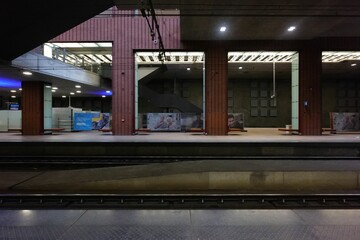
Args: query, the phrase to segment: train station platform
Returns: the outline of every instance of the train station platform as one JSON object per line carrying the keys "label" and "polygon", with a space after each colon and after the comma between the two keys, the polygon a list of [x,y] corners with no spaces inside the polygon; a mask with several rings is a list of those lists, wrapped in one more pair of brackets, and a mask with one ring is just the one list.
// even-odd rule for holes
{"label": "train station platform", "polygon": [[77,240],[137,239],[160,240],[175,239],[198,240],[202,239],[211,240],[224,239],[231,240],[240,239],[259,240],[280,239],[305,240],[316,239],[337,240],[341,239],[354,240],[360,239],[360,210],[305,210],[301,209],[291,210],[168,210],[95,210],[84,209],[80,210],[0,210],[0,239],[21,239],[26,240],[30,239]]}
{"label": "train station platform", "polygon": [[274,128],[255,128],[253,129],[247,129],[247,132],[231,132],[225,136],[208,136],[201,133],[186,133],[178,132],[174,133],[164,132],[159,132],[141,133],[131,136],[115,136],[110,133],[94,132],[83,132],[57,133],[52,135],[32,136],[23,136],[19,133],[0,133],[0,150],[3,156],[131,156],[140,157],[159,156],[174,157],[203,156],[211,157],[224,156],[233,157],[246,156],[344,156],[359,157],[360,133],[345,134],[345,133],[332,134],[328,133],[318,136],[303,136],[287,134]]}

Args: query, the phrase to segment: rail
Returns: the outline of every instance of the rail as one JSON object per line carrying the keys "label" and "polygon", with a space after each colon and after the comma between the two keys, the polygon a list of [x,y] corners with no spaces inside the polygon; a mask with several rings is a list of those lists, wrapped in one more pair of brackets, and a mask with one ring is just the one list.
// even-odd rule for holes
{"label": "rail", "polygon": [[2,194],[0,197],[0,209],[110,209],[190,209],[287,209],[360,209],[360,194],[108,194],[104,195],[100,194]]}

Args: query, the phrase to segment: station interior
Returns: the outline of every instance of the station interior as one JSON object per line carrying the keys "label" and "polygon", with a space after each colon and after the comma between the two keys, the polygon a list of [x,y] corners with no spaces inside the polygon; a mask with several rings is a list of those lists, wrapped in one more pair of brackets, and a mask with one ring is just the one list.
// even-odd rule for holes
{"label": "station interior", "polygon": [[360,5],[348,0],[342,2],[326,0],[315,3],[311,1],[221,1],[179,0],[170,2],[161,0],[131,1],[126,0],[82,1],[44,2],[37,0],[30,3],[8,3],[0,17],[0,24],[4,37],[0,52],[0,239],[360,239],[360,197],[360,29]]}

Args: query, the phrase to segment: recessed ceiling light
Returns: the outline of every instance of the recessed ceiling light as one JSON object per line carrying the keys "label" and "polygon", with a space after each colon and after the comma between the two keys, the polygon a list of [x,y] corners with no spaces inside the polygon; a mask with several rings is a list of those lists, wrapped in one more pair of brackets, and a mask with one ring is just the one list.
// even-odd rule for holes
{"label": "recessed ceiling light", "polygon": [[295,30],[297,28],[295,26],[291,26],[286,30],[290,31],[290,32]]}
{"label": "recessed ceiling light", "polygon": [[76,93],[81,93],[81,91],[79,90],[77,90]]}
{"label": "recessed ceiling light", "polygon": [[351,65],[352,67],[358,65],[356,63],[352,63]]}
{"label": "recessed ceiling light", "polygon": [[220,32],[225,32],[226,31],[226,27],[225,26],[221,26],[223,27],[220,27]]}
{"label": "recessed ceiling light", "polygon": [[17,91],[15,90],[11,90],[9,91],[15,93]]}
{"label": "recessed ceiling light", "polygon": [[62,98],[66,98],[65,94],[64,96],[63,94]]}
{"label": "recessed ceiling light", "polygon": [[102,98],[105,98],[107,96],[103,95],[102,94]]}
{"label": "recessed ceiling light", "polygon": [[106,93],[111,93],[111,91],[107,90]]}
{"label": "recessed ceiling light", "polygon": [[186,70],[189,71],[192,69],[188,67]]}
{"label": "recessed ceiling light", "polygon": [[81,86],[79,85],[75,85],[75,88],[81,88]]}
{"label": "recessed ceiling light", "polygon": [[74,95],[75,93],[74,92],[70,92],[70,95]]}
{"label": "recessed ceiling light", "polygon": [[28,71],[23,71],[23,74],[26,75],[32,75],[32,73]]}
{"label": "recessed ceiling light", "polygon": [[11,98],[16,98],[16,96],[11,96]]}
{"label": "recessed ceiling light", "polygon": [[238,69],[242,69],[244,68],[240,66]]}

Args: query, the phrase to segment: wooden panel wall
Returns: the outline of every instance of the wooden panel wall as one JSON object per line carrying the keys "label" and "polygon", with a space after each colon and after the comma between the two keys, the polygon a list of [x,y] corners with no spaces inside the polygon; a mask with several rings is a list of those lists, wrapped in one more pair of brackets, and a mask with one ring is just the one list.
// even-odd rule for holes
{"label": "wooden panel wall", "polygon": [[21,99],[22,117],[22,135],[39,135],[43,134],[44,124],[44,83],[42,82],[24,81],[26,82],[22,82],[22,95]]}
{"label": "wooden panel wall", "polygon": [[[299,130],[302,135],[321,135],[322,109],[321,95],[322,91],[321,83],[322,67],[322,52],[317,46],[309,46],[299,51]],[[307,106],[305,106],[305,101],[307,102]]]}
{"label": "wooden panel wall", "polygon": [[[134,102],[135,90],[134,73],[135,69],[134,56],[134,50],[151,50],[158,51],[159,47],[158,44],[154,44],[151,38],[149,29],[145,19],[142,17],[121,16],[121,14],[131,13],[131,11],[120,11],[114,10],[114,16],[107,18],[93,18],[57,37],[52,40],[53,42],[96,41],[109,41],[113,42],[113,70],[112,89],[113,93],[112,100],[112,126],[114,135],[130,135],[134,132],[135,124],[134,115],[135,117],[135,109]],[[165,49],[178,49],[181,47],[180,38],[180,17],[159,17],[157,18]]]}
{"label": "wooden panel wall", "polygon": [[213,44],[205,53],[205,69],[206,73],[205,92],[205,111],[206,131],[208,135],[226,135],[228,131],[227,119],[228,103],[228,74],[227,51],[223,46]]}

